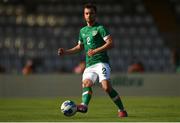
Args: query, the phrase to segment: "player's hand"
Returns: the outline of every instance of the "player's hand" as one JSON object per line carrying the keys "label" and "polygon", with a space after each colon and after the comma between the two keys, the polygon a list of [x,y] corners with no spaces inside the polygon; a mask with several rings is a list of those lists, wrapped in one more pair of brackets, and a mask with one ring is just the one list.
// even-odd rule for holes
{"label": "player's hand", "polygon": [[89,54],[87,55],[91,57],[92,56],[97,53],[94,51],[96,50],[90,49],[89,50],[87,54]]}
{"label": "player's hand", "polygon": [[58,55],[61,56],[65,54],[65,52],[63,48],[59,48],[58,51]]}

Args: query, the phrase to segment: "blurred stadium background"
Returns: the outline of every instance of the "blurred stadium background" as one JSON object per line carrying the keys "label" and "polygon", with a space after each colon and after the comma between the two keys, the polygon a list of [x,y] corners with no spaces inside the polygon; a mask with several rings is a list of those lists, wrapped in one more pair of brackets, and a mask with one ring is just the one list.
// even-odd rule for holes
{"label": "blurred stadium background", "polygon": [[[22,72],[22,69],[27,59],[34,59],[36,64],[36,73],[72,72],[73,68],[81,61],[83,60],[83,53],[60,59],[57,55],[57,49],[60,47],[70,48],[76,44],[78,39],[79,30],[84,24],[82,13],[82,5],[88,1],[78,0],[0,0],[0,61],[1,71],[10,74],[18,74]],[[155,1],[151,0],[106,0],[108,1],[100,0],[96,0],[95,2],[98,8],[98,21],[103,24],[106,25],[113,37],[115,45],[115,48],[109,52],[113,72],[117,72],[126,73],[129,64],[135,59],[137,59],[143,63],[145,68],[145,72],[150,73],[171,73],[175,72],[175,66],[172,62],[171,52],[173,48],[179,48],[180,44],[179,28],[180,26],[180,0],[159,0]]]}

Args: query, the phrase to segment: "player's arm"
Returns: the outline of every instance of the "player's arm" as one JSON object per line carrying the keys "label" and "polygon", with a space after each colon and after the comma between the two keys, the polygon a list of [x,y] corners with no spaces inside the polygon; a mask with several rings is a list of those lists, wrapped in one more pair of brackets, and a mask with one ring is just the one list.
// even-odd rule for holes
{"label": "player's arm", "polygon": [[64,55],[74,54],[79,52],[84,49],[84,46],[82,44],[78,43],[76,46],[70,49],[65,50],[64,48],[59,48],[58,51],[58,55],[61,55],[59,56]]}
{"label": "player's arm", "polygon": [[88,56],[92,56],[97,53],[99,53],[112,48],[113,46],[113,41],[111,36],[108,36],[106,40],[105,39],[105,44],[100,47],[99,47],[95,49],[90,49],[88,52]]}

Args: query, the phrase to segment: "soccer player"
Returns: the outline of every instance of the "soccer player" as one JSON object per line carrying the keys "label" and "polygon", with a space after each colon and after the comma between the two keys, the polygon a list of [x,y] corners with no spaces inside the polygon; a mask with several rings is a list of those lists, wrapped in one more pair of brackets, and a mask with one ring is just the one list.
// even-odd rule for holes
{"label": "soccer player", "polygon": [[110,70],[109,59],[107,54],[107,50],[111,48],[112,48],[113,44],[112,38],[111,36],[105,27],[100,24],[96,22],[96,16],[97,10],[95,5],[89,3],[85,5],[84,6],[84,18],[87,24],[87,26],[83,27],[80,31],[78,44],[74,47],[66,50],[62,48],[58,48],[58,55],[67,55],[76,53],[84,49],[85,49],[86,55],[86,68],[84,71],[82,78],[82,88],[83,92],[82,93],[82,102],[81,104],[77,106],[77,111],[82,113],[86,113],[88,109],[88,105],[90,101],[92,94],[92,87],[97,80],[101,85],[104,91],[107,93],[118,108],[118,116],[121,117],[127,117],[128,115],[124,107],[120,97],[114,88],[112,88],[110,81]]}

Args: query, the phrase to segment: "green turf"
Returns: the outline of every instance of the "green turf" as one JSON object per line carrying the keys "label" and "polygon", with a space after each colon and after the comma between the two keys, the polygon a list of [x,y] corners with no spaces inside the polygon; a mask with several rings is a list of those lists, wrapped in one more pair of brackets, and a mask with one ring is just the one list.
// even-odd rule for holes
{"label": "green turf", "polygon": [[42,99],[37,98],[35,99],[0,99],[0,120],[1,122],[6,121],[34,121],[39,122],[62,121],[67,122],[65,121],[81,122],[90,121],[88,122],[97,121],[114,122],[127,121],[131,122],[132,121],[140,121],[144,122],[149,121],[151,122],[156,121],[165,121],[169,122],[173,121],[176,122],[180,121],[180,97],[122,97],[125,106],[129,114],[129,117],[125,118],[118,118],[117,115],[117,110],[115,106],[108,97],[93,97],[89,106],[89,110],[87,114],[83,114],[77,113],[75,116],[71,117],[66,117],[61,113],[59,108],[61,103],[66,99],[70,99],[76,102],[80,102],[80,98],[74,98],[68,97],[70,98]]}

